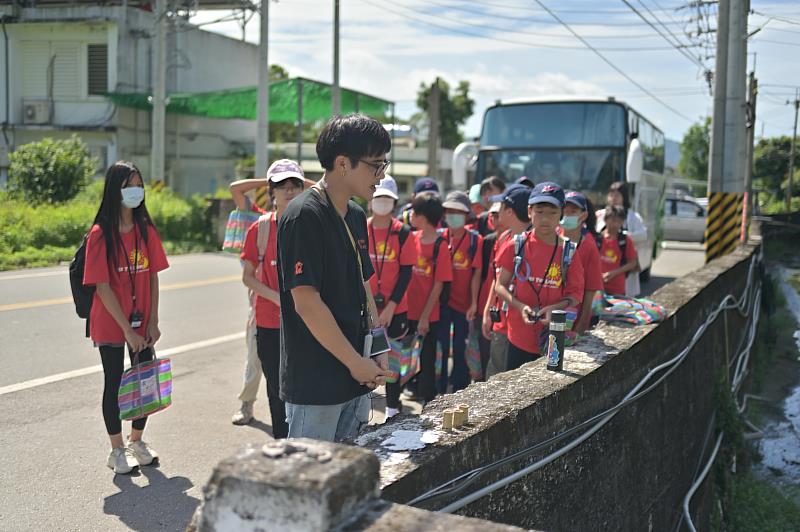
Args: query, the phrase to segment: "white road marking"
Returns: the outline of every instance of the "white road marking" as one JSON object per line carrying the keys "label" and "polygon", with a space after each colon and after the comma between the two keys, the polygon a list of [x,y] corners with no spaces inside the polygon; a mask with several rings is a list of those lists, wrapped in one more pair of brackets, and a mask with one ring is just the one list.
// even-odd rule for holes
{"label": "white road marking", "polygon": [[[0,396],[65,380],[95,373],[102,372],[102,364],[92,366],[48,376],[30,380],[6,386],[0,388]],[[212,338],[159,351],[157,353],[160,358],[172,357],[176,355],[233,341],[244,339],[245,333],[243,332]]]}
{"label": "white road marking", "polygon": [[0,276],[0,281],[15,280],[33,278],[45,277],[58,276],[62,276],[66,275],[68,270],[66,268],[53,271],[40,272],[32,273],[18,274],[6,275]]}

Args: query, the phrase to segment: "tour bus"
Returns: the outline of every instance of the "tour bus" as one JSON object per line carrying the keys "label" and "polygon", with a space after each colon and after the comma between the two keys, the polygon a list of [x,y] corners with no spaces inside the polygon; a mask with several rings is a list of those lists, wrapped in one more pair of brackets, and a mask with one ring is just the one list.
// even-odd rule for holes
{"label": "tour bus", "polygon": [[[478,183],[487,176],[499,176],[510,184],[525,175],[535,182],[556,181],[566,189],[579,190],[587,195],[598,208],[604,206],[607,189],[612,182],[623,181],[630,183],[632,208],[641,215],[648,229],[647,242],[637,245],[643,280],[648,279],[650,266],[660,247],[666,183],[664,175],[665,145],[663,132],[626,104],[611,98],[550,99],[500,101],[486,109],[479,143],[462,143],[455,151],[453,165],[453,185]],[[467,173],[474,174],[468,183]]]}

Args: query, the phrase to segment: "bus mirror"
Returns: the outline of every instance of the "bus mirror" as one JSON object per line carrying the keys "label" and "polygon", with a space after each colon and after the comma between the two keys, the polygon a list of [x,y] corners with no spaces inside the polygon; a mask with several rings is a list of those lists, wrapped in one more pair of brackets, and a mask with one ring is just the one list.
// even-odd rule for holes
{"label": "bus mirror", "polygon": [[455,148],[453,153],[452,170],[452,182],[454,189],[463,189],[467,188],[467,172],[478,152],[478,147],[476,142],[463,142]]}
{"label": "bus mirror", "polygon": [[642,146],[638,139],[635,138],[631,140],[628,151],[626,165],[626,180],[630,183],[637,183],[641,182],[644,162]]}

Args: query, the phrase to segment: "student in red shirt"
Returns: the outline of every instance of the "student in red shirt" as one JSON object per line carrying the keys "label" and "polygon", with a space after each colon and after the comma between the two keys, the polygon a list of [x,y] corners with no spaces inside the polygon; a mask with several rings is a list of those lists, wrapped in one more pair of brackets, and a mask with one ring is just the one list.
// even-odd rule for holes
{"label": "student in red shirt", "polygon": [[[602,237],[599,241],[601,264],[605,293],[615,295],[626,295],[625,283],[627,272],[636,271],[638,267],[638,258],[633,241],[622,229],[626,219],[626,215],[624,207],[617,205],[608,205],[604,212],[605,227],[602,232]],[[621,242],[625,242],[623,252]]]}
{"label": "student in red shirt", "polygon": [[412,202],[412,224],[419,229],[414,238],[416,263],[412,270],[412,277],[408,292],[408,313],[410,333],[416,332],[424,337],[420,361],[421,368],[418,377],[417,393],[425,403],[431,400],[436,396],[435,370],[436,354],[437,328],[440,317],[439,304],[442,292],[453,279],[452,264],[446,241],[437,233],[436,229],[443,215],[442,203],[438,196],[430,192],[425,192],[415,196]]}
{"label": "student in red shirt", "polygon": [[269,196],[276,211],[266,214],[268,227],[266,247],[263,257],[259,257],[258,241],[260,221],[253,223],[247,232],[241,258],[243,262],[243,284],[254,293],[257,348],[257,354],[266,382],[272,427],[273,437],[277,439],[288,437],[285,406],[279,395],[280,341],[280,299],[277,268],[277,222],[291,200],[303,190],[303,171],[297,163],[286,158],[273,163],[267,171]]}
{"label": "student in red shirt", "polygon": [[592,317],[592,304],[596,291],[603,291],[603,280],[600,262],[600,257],[596,244],[594,210],[587,198],[579,192],[573,191],[566,191],[564,215],[561,221],[564,236],[576,244],[576,260],[580,261],[583,267],[585,276],[584,291],[577,318],[573,327],[574,332],[582,333],[591,327]]}
{"label": "student in red shirt", "polygon": [[87,239],[83,284],[96,286],[89,319],[89,334],[95,346],[99,348],[104,373],[103,416],[112,449],[107,461],[108,467],[120,474],[130,473],[134,467],[151,464],[159,455],[141,439],[148,418],[135,419],[127,444],[123,441],[118,400],[118,393],[124,366],[124,351],[126,343],[132,364],[136,354],[139,362],[153,360],[152,348],[161,336],[158,324],[159,281],[157,273],[169,267],[162,244],[144,203],[144,189],[140,171],[132,163],[121,161],[111,166],[106,173],[103,199]]}
{"label": "student in red shirt", "polygon": [[[483,309],[484,317],[482,331],[484,339],[489,339],[490,346],[491,361],[484,365],[486,377],[505,371],[508,345],[507,328],[507,307],[496,293],[496,280],[499,269],[497,262],[498,258],[505,247],[513,244],[515,236],[523,233],[530,228],[530,220],[528,212],[528,205],[531,189],[521,184],[514,184],[507,188],[502,194],[492,197],[498,210],[498,228],[502,230],[495,241],[491,259],[492,281],[488,292],[489,296]],[[491,319],[494,313],[495,320]]]}
{"label": "student in red shirt", "polygon": [[508,304],[508,330],[509,346],[507,356],[507,369],[513,369],[540,357],[540,334],[549,324],[552,311],[576,305],[583,297],[584,279],[583,268],[579,260],[570,260],[567,267],[565,283],[565,240],[556,233],[564,208],[564,192],[560,186],[551,182],[543,182],[534,187],[529,197],[529,212],[532,223],[532,230],[526,233],[520,261],[516,264],[517,253],[514,245],[508,244],[501,251],[497,261],[500,268],[496,290],[501,299]]}
{"label": "student in red shirt", "polygon": [[437,392],[441,394],[448,393],[448,360],[450,356],[451,324],[453,329],[452,347],[453,365],[451,380],[454,392],[466,388],[470,381],[469,373],[465,357],[470,323],[476,316],[481,277],[483,238],[477,232],[465,228],[467,217],[471,214],[469,198],[463,191],[452,191],[447,195],[443,204],[447,228],[439,233],[447,241],[453,269],[453,277],[447,302],[440,305],[441,316],[438,328],[439,343],[442,353],[442,371],[437,382]]}
{"label": "student in red shirt", "polygon": [[[380,326],[386,327],[390,338],[400,338],[408,334],[408,305],[406,294],[412,274],[412,268],[416,263],[416,249],[411,228],[392,216],[398,200],[397,185],[391,176],[385,175],[376,188],[371,203],[372,217],[367,220],[369,243],[369,252],[375,273],[370,279],[370,285],[379,315],[378,321]],[[401,408],[400,396],[401,388],[398,382],[386,383],[386,404],[385,419],[389,419],[400,412]]]}

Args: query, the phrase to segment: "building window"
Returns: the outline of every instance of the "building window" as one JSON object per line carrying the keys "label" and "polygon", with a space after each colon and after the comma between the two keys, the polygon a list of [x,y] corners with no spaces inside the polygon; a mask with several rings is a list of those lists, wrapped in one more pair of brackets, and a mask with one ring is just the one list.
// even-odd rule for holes
{"label": "building window", "polygon": [[90,44],[87,46],[88,56],[88,85],[88,95],[102,95],[108,92],[108,48],[107,44]]}

